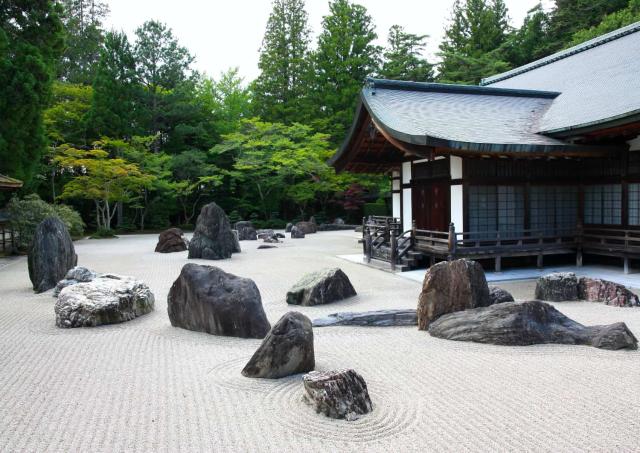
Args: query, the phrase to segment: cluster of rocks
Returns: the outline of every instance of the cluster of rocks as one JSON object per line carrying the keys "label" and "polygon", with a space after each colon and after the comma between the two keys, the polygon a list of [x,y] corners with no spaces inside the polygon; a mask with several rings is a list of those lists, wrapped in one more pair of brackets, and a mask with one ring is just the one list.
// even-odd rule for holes
{"label": "cluster of rocks", "polygon": [[578,278],[575,273],[552,273],[539,278],[536,284],[535,296],[537,299],[557,302],[582,300],[594,302],[601,302],[605,304],[620,307],[636,307],[640,306],[640,299],[632,292],[622,285],[609,281],[595,278],[583,277]]}
{"label": "cluster of rocks", "polygon": [[212,260],[229,259],[233,253],[237,253],[241,252],[238,234],[232,230],[228,219],[225,213],[216,203],[212,202],[202,207],[201,211],[197,219],[196,226],[193,237],[188,246],[188,259],[197,258]]}
{"label": "cluster of rocks", "polygon": [[160,233],[156,247],[154,252],[163,253],[170,253],[186,251],[189,245],[189,241],[185,238],[182,230],[178,228],[170,228]]}

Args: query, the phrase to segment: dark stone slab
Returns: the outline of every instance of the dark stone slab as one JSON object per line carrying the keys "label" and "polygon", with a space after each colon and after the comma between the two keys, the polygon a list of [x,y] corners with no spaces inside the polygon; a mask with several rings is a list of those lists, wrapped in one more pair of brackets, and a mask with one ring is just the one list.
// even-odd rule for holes
{"label": "dark stone slab", "polygon": [[573,301],[578,300],[578,280],[576,274],[568,272],[562,273],[552,273],[541,277],[537,280],[535,292],[535,298],[540,300],[560,302],[561,301]]}
{"label": "dark stone slab", "polygon": [[190,241],[188,259],[196,258],[214,260],[225,259],[230,258],[232,254],[239,251],[239,245],[238,240],[232,231],[227,217],[223,210],[215,203],[211,202],[202,208],[197,220],[194,234],[192,240]]}
{"label": "dark stone slab", "polygon": [[270,249],[277,248],[276,246],[272,245],[264,244],[262,244],[257,247],[258,250],[263,249]]}
{"label": "dark stone slab", "polygon": [[72,240],[64,223],[58,217],[48,217],[37,226],[28,256],[28,272],[35,292],[40,293],[55,287],[59,281],[63,279],[69,269],[77,265],[77,257]]}
{"label": "dark stone slab", "polygon": [[368,391],[366,383],[362,376],[352,369],[322,372],[314,371],[303,376],[304,394],[304,400],[315,408],[317,413],[321,413],[331,418],[352,421],[372,411],[373,407]]}
{"label": "dark stone slab", "polygon": [[311,321],[305,316],[298,312],[288,312],[274,325],[252,357],[242,371],[243,376],[255,378],[279,378],[313,370],[315,366],[313,332]]}
{"label": "dark stone slab", "polygon": [[252,280],[227,273],[216,267],[189,263],[184,266],[177,280],[173,283],[168,296],[168,312],[170,321],[173,326],[216,335],[250,338],[263,338],[271,328],[263,308],[260,293],[256,285]]}
{"label": "dark stone slab", "polygon": [[345,273],[340,268],[333,268],[310,273],[306,275],[287,292],[286,300],[288,304],[308,306],[330,303],[351,297],[357,294]]}
{"label": "dark stone slab", "polygon": [[331,314],[326,317],[316,319],[312,322],[314,327],[338,326],[373,326],[377,327],[398,326],[415,326],[418,324],[417,319],[417,314],[415,309],[392,309],[388,310],[382,310],[362,312],[343,312]]}
{"label": "dark stone slab", "polygon": [[527,302],[509,302],[447,314],[442,316],[430,324],[429,331],[432,336],[445,339],[502,345],[522,346],[547,343],[589,345],[604,349],[637,349],[637,339],[624,323],[619,323],[602,326],[584,326],[568,318],[551,305],[540,301],[531,301]]}

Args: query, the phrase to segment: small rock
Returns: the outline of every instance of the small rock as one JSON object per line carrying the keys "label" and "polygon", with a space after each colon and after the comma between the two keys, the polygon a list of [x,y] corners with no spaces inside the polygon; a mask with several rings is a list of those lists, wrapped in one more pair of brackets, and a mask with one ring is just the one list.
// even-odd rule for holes
{"label": "small rock", "polygon": [[295,374],[311,371],[315,368],[313,333],[311,321],[304,315],[298,312],[288,312],[274,325],[241,373],[246,377],[275,379]]}
{"label": "small rock", "polygon": [[310,306],[329,303],[355,296],[356,292],[345,273],[339,267],[310,273],[306,275],[289,290],[286,297],[287,304]]}
{"label": "small rock", "polygon": [[606,326],[592,326],[586,327],[570,319],[549,304],[539,301],[507,302],[489,306],[450,313],[442,316],[430,324],[429,333],[435,337],[459,341],[468,341],[501,345],[521,346],[546,343],[588,345],[604,349],[637,349],[637,340],[624,323],[618,323]]}
{"label": "small rock", "polygon": [[479,263],[469,260],[461,259],[456,261],[438,263],[430,267],[426,272],[418,304],[418,324],[420,330],[426,330],[431,322],[445,314],[466,309],[487,306],[491,304],[489,290],[483,270]]}
{"label": "small rock", "polygon": [[513,295],[507,291],[501,288],[494,286],[489,286],[489,290],[490,306],[497,303],[510,302],[514,301]]}
{"label": "small rock", "polygon": [[317,413],[322,413],[331,418],[352,421],[367,413],[371,412],[373,408],[366,384],[362,376],[352,369],[323,372],[313,371],[303,376],[304,394],[304,400],[315,408]]}
{"label": "small rock", "polygon": [[160,233],[157,245],[156,244],[155,252],[164,253],[169,253],[186,251],[188,247],[188,241],[184,237],[184,233],[178,228],[170,228]]}
{"label": "small rock", "polygon": [[373,326],[377,327],[398,326],[414,326],[418,324],[417,319],[417,313],[415,309],[392,309],[388,310],[382,310],[362,312],[344,312],[331,314],[326,317],[313,320],[313,327],[340,326]]}
{"label": "small rock", "polygon": [[280,239],[283,239],[287,237],[284,234],[280,233],[276,233],[275,236],[276,237]]}
{"label": "small rock", "polygon": [[238,231],[236,230],[232,230],[232,231],[234,238],[234,246],[233,253],[241,253],[241,247],[240,245]]}
{"label": "small rock", "polygon": [[616,283],[604,280],[585,277],[580,277],[578,284],[578,299],[595,302],[602,302],[608,305],[620,307],[636,307],[640,306],[640,301],[638,297],[624,286]]}
{"label": "small rock", "polygon": [[272,245],[262,244],[257,247],[257,249],[270,249],[277,248],[277,247]]}
{"label": "small rock", "polygon": [[256,285],[252,280],[227,273],[216,267],[189,263],[184,266],[177,280],[173,283],[168,296],[168,312],[170,321],[173,326],[195,331],[205,332],[213,335],[232,336],[244,338],[263,338],[271,328],[263,308],[260,293]]}
{"label": "small rock", "polygon": [[150,312],[154,309],[154,295],[145,283],[134,278],[112,274],[108,274],[96,278],[88,282],[83,282],[64,288],[60,292],[54,308],[56,316],[56,325],[63,328],[84,327],[91,327],[128,321]]}
{"label": "small rock", "polygon": [[257,237],[258,239],[262,239],[275,236],[275,233],[273,229],[261,229],[257,230]]}
{"label": "small rock", "polygon": [[309,222],[298,222],[295,226],[301,231],[305,234],[312,234],[317,232],[317,226],[315,223]]}
{"label": "small rock", "polygon": [[84,267],[76,266],[69,270],[65,276],[64,279],[59,281],[54,289],[53,296],[56,297],[58,296],[61,290],[68,286],[83,282],[89,282],[93,280],[99,276],[96,273]]}
{"label": "small rock", "polygon": [[238,232],[238,238],[240,241],[247,240],[257,240],[257,233],[251,221],[237,221],[234,227]]}
{"label": "small rock", "polygon": [[55,287],[68,271],[77,264],[77,257],[72,240],[64,223],[57,217],[47,217],[37,226],[28,255],[28,273],[35,292],[40,293]]}
{"label": "small rock", "polygon": [[230,226],[228,218],[224,212],[217,204],[212,202],[206,205],[202,208],[197,220],[194,234],[189,246],[188,259],[199,258],[213,260],[225,259],[230,258],[232,254],[239,251],[239,245],[237,237],[233,233]]}
{"label": "small rock", "polygon": [[293,223],[290,222],[286,224],[285,232],[291,232],[292,226],[293,228]]}
{"label": "small rock", "polygon": [[564,301],[573,301],[578,300],[578,280],[575,273],[567,272],[562,273],[552,273],[541,277],[537,280],[535,292],[535,298],[540,300],[557,302]]}
{"label": "small rock", "polygon": [[296,226],[294,226],[291,230],[290,234],[292,239],[303,238],[305,238],[305,233],[300,229]]}

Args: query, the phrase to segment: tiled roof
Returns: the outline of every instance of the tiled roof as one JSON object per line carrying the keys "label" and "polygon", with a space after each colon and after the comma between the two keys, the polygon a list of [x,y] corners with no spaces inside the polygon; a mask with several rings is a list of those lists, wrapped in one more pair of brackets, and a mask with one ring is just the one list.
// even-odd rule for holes
{"label": "tiled roof", "polygon": [[0,189],[4,189],[21,188],[23,184],[23,182],[19,180],[0,174]]}
{"label": "tiled roof", "polygon": [[539,120],[537,132],[550,134],[597,124],[640,114],[640,22],[638,22],[566,50],[516,69],[483,80],[482,85],[490,87],[537,90],[549,90],[562,93],[552,102],[545,114]]}

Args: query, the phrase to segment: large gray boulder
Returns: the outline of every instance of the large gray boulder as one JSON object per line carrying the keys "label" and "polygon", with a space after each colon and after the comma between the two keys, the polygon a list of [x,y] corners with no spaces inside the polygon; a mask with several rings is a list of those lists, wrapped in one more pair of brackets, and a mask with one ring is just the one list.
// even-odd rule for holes
{"label": "large gray boulder", "polygon": [[247,240],[257,240],[257,235],[256,230],[253,225],[251,221],[239,221],[235,223],[235,228],[238,232],[238,238],[240,241]]}
{"label": "large gray boulder", "polygon": [[295,227],[296,227],[305,234],[312,234],[317,232],[317,225],[313,222],[308,222],[303,221],[296,223]]}
{"label": "large gray boulder", "polygon": [[40,293],[55,287],[58,282],[63,279],[68,270],[77,265],[77,257],[72,240],[64,223],[58,217],[48,217],[37,226],[28,256],[28,272],[35,292]]}
{"label": "large gray boulder", "polygon": [[578,281],[576,273],[566,272],[560,273],[553,273],[540,277],[537,281],[535,291],[535,298],[540,300],[557,302],[564,301],[573,301],[578,300]]}
{"label": "large gray boulder", "polygon": [[531,301],[527,302],[507,302],[481,308],[471,309],[443,315],[429,325],[429,333],[435,337],[460,341],[520,346],[547,343],[589,345],[604,349],[637,349],[637,339],[624,323],[618,323],[602,326],[584,326],[568,318],[551,305],[540,301]]}
{"label": "large gray boulder", "polygon": [[479,263],[469,260],[462,259],[454,261],[438,263],[430,267],[427,271],[424,279],[421,293],[419,297],[417,312],[419,330],[426,330],[431,322],[443,315],[449,313],[479,307],[489,306],[491,302],[489,290],[483,270]]}
{"label": "large gray boulder", "polygon": [[264,338],[271,328],[264,311],[259,290],[252,280],[227,273],[216,267],[189,263],[184,266],[177,280],[173,283],[168,296],[168,313],[171,324],[176,327],[217,335],[247,338]]}
{"label": "large gray boulder", "polygon": [[94,279],[88,282],[83,282],[68,286],[61,290],[55,305],[56,325],[63,328],[82,327],[92,327],[107,324],[120,323],[148,313],[154,309],[154,295],[146,284],[131,277],[108,274]]}
{"label": "large gray boulder", "polygon": [[345,273],[340,268],[331,268],[307,274],[299,281],[287,292],[286,299],[287,303],[295,305],[310,306],[329,303],[355,296],[356,292]]}
{"label": "large gray boulder", "polygon": [[291,238],[294,239],[301,238],[305,238],[305,233],[300,229],[296,226],[293,226],[290,232]]}
{"label": "large gray boulder", "polygon": [[188,247],[188,242],[184,236],[184,234],[180,228],[170,228],[160,233],[156,247],[154,252],[163,253],[170,253],[186,251]]}
{"label": "large gray boulder", "polygon": [[189,248],[188,259],[197,258],[213,260],[225,259],[230,258],[232,254],[239,251],[239,244],[231,229],[229,221],[225,213],[216,203],[213,202],[206,205],[202,208],[197,220],[193,237],[189,244]]}
{"label": "large gray boulder", "polygon": [[315,319],[313,322],[313,327],[340,326],[373,326],[377,327],[400,326],[413,326],[417,325],[417,313],[415,309],[389,309],[387,310],[382,310],[362,312],[346,312],[334,313],[322,318]]}
{"label": "large gray boulder", "polygon": [[640,301],[639,297],[622,285],[609,281],[595,278],[581,277],[578,282],[578,298],[581,300],[596,302],[602,302],[607,305],[622,307],[640,307]]}
{"label": "large gray boulder", "polygon": [[313,332],[311,321],[304,315],[298,312],[288,312],[274,325],[242,371],[245,377],[275,379],[295,374],[311,371],[315,366]]}
{"label": "large gray boulder", "polygon": [[289,222],[290,223],[287,223],[285,228],[285,232],[291,232],[291,230],[293,227],[294,226],[293,223]]}
{"label": "large gray boulder", "polygon": [[89,282],[93,280],[99,276],[93,271],[87,268],[79,266],[76,266],[69,270],[66,274],[63,280],[59,281],[54,289],[53,296],[56,297],[58,296],[61,290],[68,286],[70,286],[78,283]]}
{"label": "large gray boulder", "polygon": [[332,371],[322,372],[314,371],[303,376],[304,393],[303,395],[304,401],[314,407],[316,411],[334,419],[345,419],[351,422],[372,411],[373,407],[368,391],[366,383],[362,376],[352,369]]}

